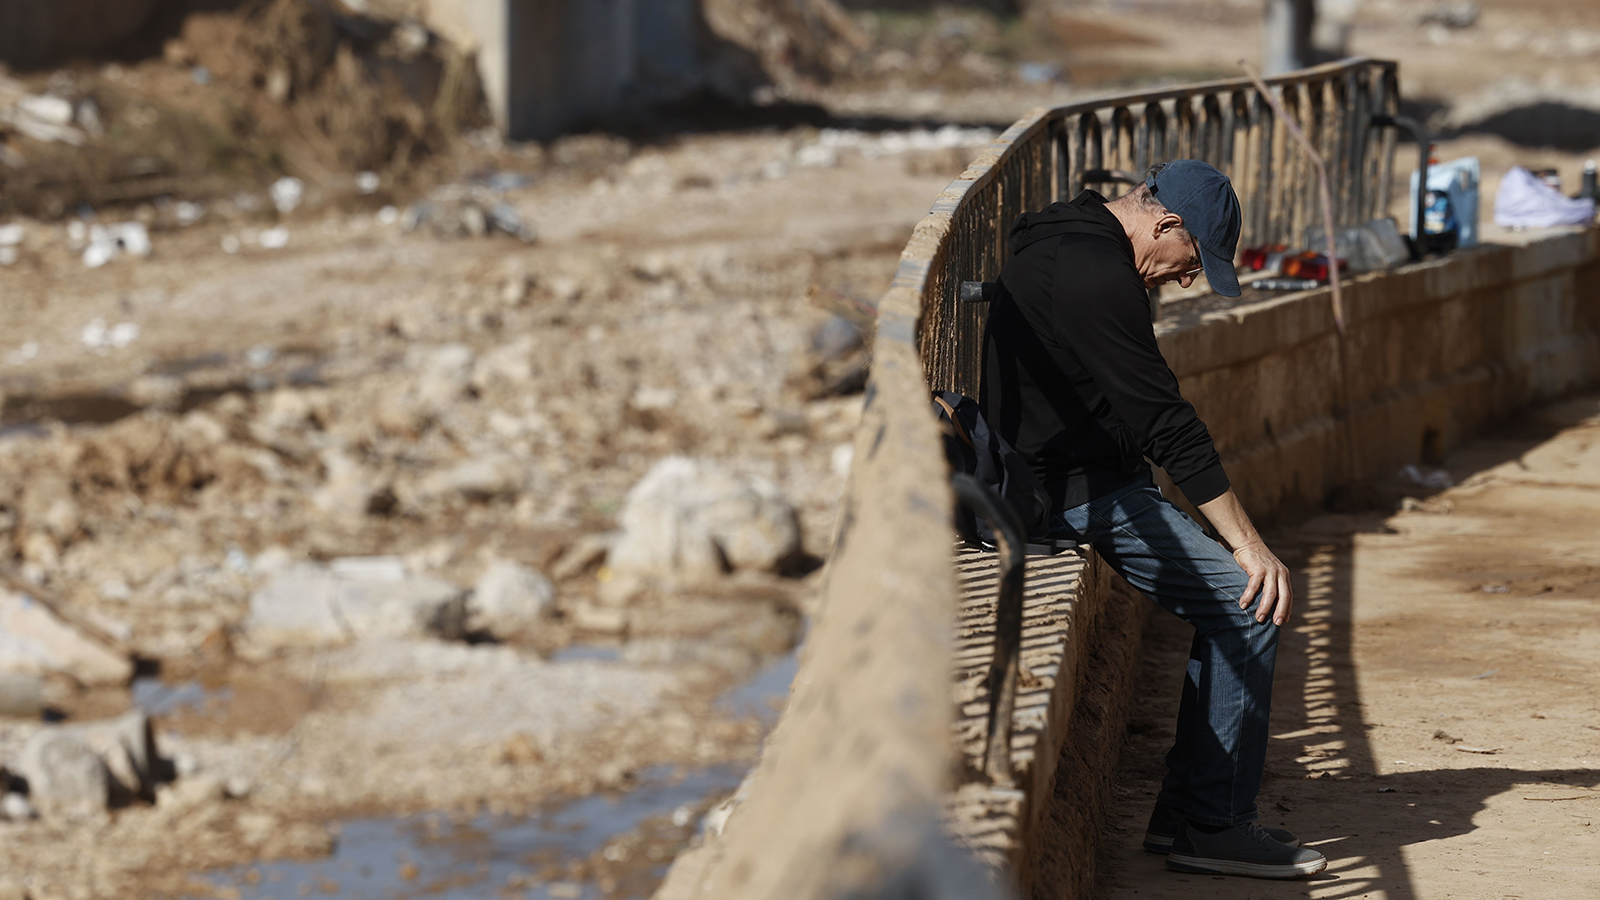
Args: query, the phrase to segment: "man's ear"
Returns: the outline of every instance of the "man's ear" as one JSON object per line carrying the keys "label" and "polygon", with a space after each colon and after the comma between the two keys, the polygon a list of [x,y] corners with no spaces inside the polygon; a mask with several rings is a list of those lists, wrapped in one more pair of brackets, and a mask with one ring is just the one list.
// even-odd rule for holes
{"label": "man's ear", "polygon": [[1169,211],[1163,214],[1157,219],[1155,232],[1158,237],[1164,234],[1183,227],[1183,221],[1181,217],[1176,214]]}

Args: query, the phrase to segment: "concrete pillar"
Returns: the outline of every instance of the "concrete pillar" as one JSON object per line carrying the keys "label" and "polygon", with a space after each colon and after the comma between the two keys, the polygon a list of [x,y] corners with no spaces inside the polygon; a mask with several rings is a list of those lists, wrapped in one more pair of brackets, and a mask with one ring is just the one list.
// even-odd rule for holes
{"label": "concrete pillar", "polygon": [[599,121],[615,118],[640,103],[683,95],[702,82],[698,0],[430,0],[429,22],[452,39],[477,47],[486,96],[498,125],[512,138],[546,138]]}
{"label": "concrete pillar", "polygon": [[1263,30],[1264,42],[1263,71],[1268,76],[1281,74],[1312,65],[1311,37],[1316,13],[1314,0],[1266,0]]}

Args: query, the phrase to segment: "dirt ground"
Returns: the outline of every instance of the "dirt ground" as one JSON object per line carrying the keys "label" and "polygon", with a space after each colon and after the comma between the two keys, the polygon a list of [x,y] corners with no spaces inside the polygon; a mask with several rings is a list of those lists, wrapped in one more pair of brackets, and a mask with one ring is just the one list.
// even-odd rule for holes
{"label": "dirt ground", "polygon": [[1138,845],[1157,789],[1188,641],[1182,623],[1161,613],[1151,616],[1137,702],[1117,779],[1116,801],[1095,895],[1104,898],[1385,898],[1389,900],[1497,900],[1534,897],[1584,899],[1600,895],[1600,876],[1592,862],[1600,848],[1600,631],[1600,571],[1594,559],[1600,465],[1600,397],[1590,396],[1537,411],[1457,450],[1443,464],[1456,486],[1436,493],[1415,487],[1399,514],[1327,515],[1270,537],[1296,573],[1297,612],[1280,652],[1271,741],[1260,805],[1263,822],[1287,826],[1330,858],[1328,870],[1307,880],[1280,883],[1174,874]]}
{"label": "dirt ground", "polygon": [[[832,75],[775,72],[780,100],[751,128],[578,135],[540,145],[499,143],[449,91],[445,101],[390,96],[354,76],[348,57],[446,72],[457,58],[435,41],[417,56],[402,28],[360,20],[329,34],[272,2],[279,44],[226,15],[198,19],[155,58],[78,63],[56,72],[17,73],[0,88],[97,98],[106,133],[83,151],[8,134],[0,157],[6,208],[26,234],[0,273],[0,552],[5,570],[137,659],[144,684],[203,697],[157,716],[157,739],[183,770],[230,784],[227,802],[128,806],[92,823],[0,822],[0,876],[23,879],[35,899],[217,893],[193,880],[218,865],[327,853],[337,819],[428,810],[519,812],[560,797],[627,788],[650,767],[747,764],[760,744],[761,723],[718,706],[717,696],[791,649],[813,599],[859,408],[861,349],[849,325],[866,325],[914,223],[981,144],[1028,108],[1145,84],[1236,75],[1217,45],[1256,55],[1256,0],[1065,1],[1024,22],[966,10],[856,16],[862,45],[826,56]],[[1441,31],[1418,25],[1411,4],[1363,4],[1352,34],[1352,52],[1400,58],[1403,91],[1443,134],[1440,156],[1482,155],[1488,195],[1505,165],[1556,166],[1570,187],[1592,149],[1597,15],[1587,2],[1491,0],[1475,26]],[[241,632],[251,593],[290,564],[376,554],[398,556],[410,570],[467,587],[494,561],[512,560],[551,575],[557,593],[543,630],[519,643],[408,642],[312,652],[256,653]],[[793,569],[618,596],[596,554],[633,484],[670,453],[702,458],[774,485],[798,511],[805,555]],[[88,268],[82,258],[88,224],[143,223],[153,251]],[[129,691],[63,689],[56,710],[71,724],[126,710]],[[0,762],[7,762],[41,722],[0,719]],[[1531,147],[1513,113],[1528,108],[1561,126]],[[282,174],[302,179],[303,202],[279,211],[267,189]],[[536,240],[483,230],[502,203]],[[595,857],[562,870],[582,882],[617,861]],[[1463,745],[1501,746],[1461,725],[1440,724]],[[1365,543],[1334,534],[1330,560]],[[1453,761],[1472,758],[1428,737],[1426,746]],[[382,124],[388,143],[347,140]],[[286,41],[309,27],[316,53]],[[1469,683],[1480,693],[1507,682],[1499,675]],[[1459,510],[1418,523],[1466,522]],[[1564,811],[1576,800],[1524,803]]]}
{"label": "dirt ground", "polygon": [[[449,239],[380,224],[367,212],[287,216],[288,247],[225,253],[222,240],[257,225],[221,221],[157,236],[154,255],[84,270],[59,233],[6,273],[5,335],[28,337],[7,347],[6,406],[69,423],[11,419],[3,453],[17,567],[50,597],[112,633],[172,687],[194,680],[231,696],[159,720],[161,746],[218,778],[246,778],[250,798],[189,822],[177,843],[149,827],[168,816],[157,807],[125,809],[94,829],[0,823],[0,866],[81,897],[177,889],[191,870],[252,858],[325,851],[328,838],[304,829],[253,844],[236,823],[264,815],[291,824],[431,808],[525,809],[544,799],[624,786],[644,766],[749,760],[762,733],[758,724],[712,708],[717,694],[792,646],[817,577],[749,574],[721,585],[629,598],[614,625],[592,565],[557,578],[557,616],[524,648],[436,644],[242,658],[232,645],[252,592],[284,561],[392,553],[419,571],[469,585],[490,559],[508,558],[552,573],[580,539],[609,531],[627,490],[664,454],[709,458],[772,481],[797,508],[809,554],[824,552],[860,396],[817,391],[811,335],[836,306],[881,292],[911,224],[948,175],[924,165],[932,151],[869,156],[857,150],[830,151],[829,165],[790,167],[815,131],[696,139],[506,193],[542,237],[531,247],[511,238]],[[515,490],[476,499],[433,494],[427,479],[489,454],[520,460],[532,473]],[[429,412],[430,358],[464,345],[472,372]],[[60,706],[72,721],[118,710],[127,695],[70,694]],[[82,330],[94,320],[139,324],[128,347],[85,345]],[[563,659],[563,646],[615,646],[619,660]],[[0,747],[12,752],[38,724],[0,722]],[[53,530],[43,524],[51,507],[73,521]]]}

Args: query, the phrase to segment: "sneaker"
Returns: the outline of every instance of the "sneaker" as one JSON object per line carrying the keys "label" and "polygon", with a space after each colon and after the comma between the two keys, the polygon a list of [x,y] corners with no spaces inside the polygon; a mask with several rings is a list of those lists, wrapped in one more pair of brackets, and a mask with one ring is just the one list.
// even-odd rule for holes
{"label": "sneaker", "polygon": [[[1181,814],[1172,808],[1161,803],[1157,803],[1152,812],[1142,844],[1145,850],[1155,853],[1166,854],[1171,849],[1175,837],[1184,820]],[[1261,826],[1268,836],[1287,846],[1296,847],[1300,846],[1300,839],[1287,829],[1268,826]]]}
{"label": "sneaker", "polygon": [[1186,823],[1175,838],[1166,862],[1168,868],[1176,871],[1209,874],[1240,875],[1261,878],[1288,879],[1314,874],[1326,868],[1327,860],[1322,854],[1312,849],[1291,847],[1272,839],[1262,827],[1254,823],[1233,826],[1215,834],[1201,832]]}

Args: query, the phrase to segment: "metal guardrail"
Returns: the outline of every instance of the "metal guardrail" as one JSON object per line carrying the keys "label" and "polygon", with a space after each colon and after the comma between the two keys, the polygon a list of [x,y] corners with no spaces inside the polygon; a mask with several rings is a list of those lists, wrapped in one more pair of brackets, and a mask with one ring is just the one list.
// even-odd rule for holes
{"label": "metal guardrail", "polygon": [[[1118,96],[1034,112],[1007,129],[939,198],[902,260],[895,286],[915,289],[923,298],[917,338],[930,387],[977,396],[985,304],[961,301],[961,283],[994,280],[1007,256],[1006,233],[1018,214],[1071,198],[1108,171],[1141,172],[1151,163],[1178,158],[1203,158],[1231,177],[1244,213],[1240,247],[1277,243],[1295,245],[1320,215],[1314,174],[1263,95],[1244,78]],[[1397,63],[1353,58],[1268,79],[1267,84],[1323,156],[1331,180],[1336,225],[1358,224],[1385,214],[1389,201],[1394,140],[1392,129],[1373,127],[1372,116],[1397,114],[1399,99]]]}

